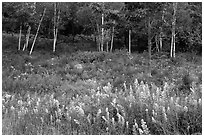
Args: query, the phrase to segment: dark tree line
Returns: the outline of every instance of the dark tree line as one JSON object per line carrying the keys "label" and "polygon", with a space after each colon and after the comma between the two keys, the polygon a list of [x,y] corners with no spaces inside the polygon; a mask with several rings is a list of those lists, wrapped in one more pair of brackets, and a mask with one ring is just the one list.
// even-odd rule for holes
{"label": "dark tree line", "polygon": [[[29,38],[28,32],[31,35],[41,36],[53,39],[56,43],[58,37],[63,35],[68,36],[73,36],[73,42],[77,34],[82,35],[93,36],[93,42],[94,40],[99,51],[111,51],[116,48],[126,47],[130,53],[135,49],[139,51],[147,50],[151,59],[152,52],[168,51],[171,55],[171,57],[175,57],[175,52],[179,51],[184,52],[188,51],[196,53],[202,53],[202,3],[194,2],[181,2],[177,3],[165,2],[127,2],[123,3],[121,2],[109,3],[101,2],[97,3],[89,2],[78,3],[74,2],[62,3],[56,3],[52,2],[48,3],[22,2],[14,3],[16,2],[2,2],[2,28],[4,32],[10,33],[18,33],[22,30],[22,36]],[[46,9],[43,19],[42,16],[45,9]],[[53,45],[53,51],[55,51],[55,44]],[[42,23],[39,22],[42,18]],[[56,49],[57,51],[57,44]]]}

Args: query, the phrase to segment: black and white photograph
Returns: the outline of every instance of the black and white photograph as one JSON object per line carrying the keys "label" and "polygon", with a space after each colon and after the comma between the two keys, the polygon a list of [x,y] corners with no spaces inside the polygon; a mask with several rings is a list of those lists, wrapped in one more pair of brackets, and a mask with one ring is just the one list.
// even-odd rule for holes
{"label": "black and white photograph", "polygon": [[202,2],[179,2],[131,1],[127,2],[123,1],[81,1],[55,1],[37,2],[33,1],[25,2],[1,2],[2,16],[1,46],[2,70],[2,135],[202,135]]}

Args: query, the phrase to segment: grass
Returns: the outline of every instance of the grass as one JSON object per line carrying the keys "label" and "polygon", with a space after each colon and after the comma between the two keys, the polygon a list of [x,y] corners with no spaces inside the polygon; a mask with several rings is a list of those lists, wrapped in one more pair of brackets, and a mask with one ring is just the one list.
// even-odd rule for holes
{"label": "grass", "polygon": [[180,134],[185,135],[198,134],[202,134],[202,70],[201,57],[197,56],[193,56],[186,53],[178,53],[176,59],[172,60],[165,56],[157,55],[153,58],[151,76],[147,75],[148,69],[148,58],[147,53],[139,54],[134,53],[131,59],[125,51],[116,51],[112,53],[88,51],[80,51],[68,53],[58,52],[54,54],[49,51],[40,49],[44,44],[38,45],[39,49],[36,49],[30,57],[26,52],[17,51],[13,46],[17,44],[17,40],[3,35],[2,72],[2,134],[7,135],[71,135],[75,134],[80,135],[130,135],[134,134],[145,135],[149,134],[158,135],[171,135]]}

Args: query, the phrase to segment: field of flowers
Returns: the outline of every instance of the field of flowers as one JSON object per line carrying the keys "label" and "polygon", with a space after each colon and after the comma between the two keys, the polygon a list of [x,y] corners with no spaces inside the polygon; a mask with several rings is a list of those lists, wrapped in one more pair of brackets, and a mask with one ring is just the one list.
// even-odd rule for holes
{"label": "field of flowers", "polygon": [[129,55],[124,51],[117,51],[113,53],[99,52],[79,52],[63,54],[53,54],[43,51],[35,51],[32,56],[28,56],[27,53],[19,52],[15,52],[10,49],[3,49],[2,62],[2,134],[7,135],[106,135],[131,135],[135,134],[142,135],[176,135],[181,134],[185,135],[198,134],[202,134],[202,72],[201,57],[195,56],[190,56],[187,54],[178,54],[177,58],[173,60],[166,57],[168,55],[155,55],[152,60],[151,77],[148,73],[148,66],[147,53]]}

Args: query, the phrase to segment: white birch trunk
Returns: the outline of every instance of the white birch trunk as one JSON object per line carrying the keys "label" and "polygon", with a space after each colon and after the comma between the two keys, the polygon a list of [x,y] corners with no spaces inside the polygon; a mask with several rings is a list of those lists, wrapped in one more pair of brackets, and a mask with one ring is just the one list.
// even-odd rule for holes
{"label": "white birch trunk", "polygon": [[30,33],[31,27],[29,25],[27,32],[26,39],[26,43],[24,44],[23,51],[26,49],[27,49],[29,41]]}
{"label": "white birch trunk", "polygon": [[158,53],[160,51],[158,41],[158,36],[156,34],[155,39],[156,47]]}
{"label": "white birch trunk", "polygon": [[175,34],[176,20],[176,16],[177,6],[177,2],[174,2],[173,5],[173,9],[174,13],[173,14],[172,29],[172,34],[171,47],[170,56],[174,58],[175,58]]}
{"label": "white birch trunk", "polygon": [[103,51],[103,48],[104,44],[103,46],[104,42],[104,25],[103,27],[104,23],[104,14],[102,12],[102,30],[101,43],[101,51]]}
{"label": "white birch trunk", "polygon": [[53,32],[54,30],[54,35],[53,48],[53,52],[57,51],[56,50],[56,46],[58,31],[59,22],[60,16],[60,9],[58,12],[58,16],[57,13],[57,3],[55,3],[54,6],[54,28]]}
{"label": "white birch trunk", "polygon": [[112,31],[111,44],[110,52],[112,52],[114,39],[114,27],[113,25]]}
{"label": "white birch trunk", "polygon": [[22,26],[20,26],[19,39],[18,50],[20,50],[21,42],[22,29]]}
{"label": "white birch trunk", "polygon": [[46,11],[46,8],[45,8],[42,16],[37,29],[36,35],[35,35],[33,43],[29,54],[31,55],[34,47],[35,42],[37,38],[38,33],[43,19]]}
{"label": "white birch trunk", "polygon": [[129,54],[131,54],[131,30],[129,28]]}

